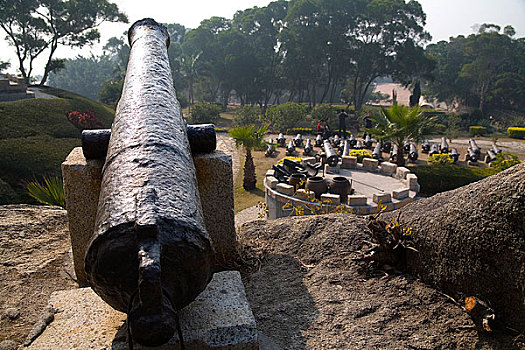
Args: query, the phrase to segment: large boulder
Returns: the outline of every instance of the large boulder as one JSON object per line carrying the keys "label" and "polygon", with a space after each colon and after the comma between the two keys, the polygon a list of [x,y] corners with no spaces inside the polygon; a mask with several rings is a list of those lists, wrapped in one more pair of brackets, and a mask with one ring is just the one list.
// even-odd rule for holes
{"label": "large boulder", "polygon": [[[475,296],[489,303],[508,325],[525,332],[525,164],[521,164],[475,183],[425,199],[413,203],[401,209],[400,223],[408,224],[413,230],[414,245],[419,252],[408,254],[409,269],[423,280],[448,293],[465,296]],[[398,212],[391,212],[390,218],[397,218]]]}

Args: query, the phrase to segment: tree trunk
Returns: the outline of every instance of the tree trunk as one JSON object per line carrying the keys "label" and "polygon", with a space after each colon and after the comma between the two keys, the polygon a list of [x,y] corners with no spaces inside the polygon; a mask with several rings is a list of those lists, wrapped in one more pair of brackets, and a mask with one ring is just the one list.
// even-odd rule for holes
{"label": "tree trunk", "polygon": [[243,188],[248,191],[253,190],[256,188],[256,182],[255,167],[250,149],[246,149],[246,156],[245,160],[244,169]]}
{"label": "tree trunk", "polygon": [[398,143],[397,145],[396,164],[399,166],[403,166],[405,165],[404,152],[404,142],[400,142],[402,143]]}

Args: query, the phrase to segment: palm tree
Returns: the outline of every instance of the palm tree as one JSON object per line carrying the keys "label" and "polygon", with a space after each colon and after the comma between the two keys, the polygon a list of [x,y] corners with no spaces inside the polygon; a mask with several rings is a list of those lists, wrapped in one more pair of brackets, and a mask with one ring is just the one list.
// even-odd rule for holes
{"label": "palm tree", "polygon": [[261,126],[257,129],[252,125],[247,126],[242,126],[231,129],[229,133],[230,135],[235,141],[237,147],[241,146],[245,148],[246,154],[244,167],[243,188],[246,190],[252,190],[256,188],[256,180],[255,167],[251,151],[257,148],[262,148],[266,144],[264,137],[268,129],[268,125]]}
{"label": "palm tree", "polygon": [[394,103],[389,109],[382,108],[381,112],[374,118],[370,118],[377,124],[375,128],[367,129],[370,134],[374,135],[378,138],[384,140],[391,139],[393,143],[397,145],[397,153],[396,158],[397,165],[401,166],[405,163],[403,150],[405,142],[409,140],[419,141],[427,133],[431,130],[435,117],[425,115],[420,109],[420,105],[411,108]]}

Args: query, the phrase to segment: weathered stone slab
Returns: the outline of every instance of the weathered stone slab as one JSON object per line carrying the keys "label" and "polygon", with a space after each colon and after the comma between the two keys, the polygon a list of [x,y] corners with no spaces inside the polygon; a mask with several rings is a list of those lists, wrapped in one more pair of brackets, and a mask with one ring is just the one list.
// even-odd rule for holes
{"label": "weathered stone slab", "polygon": [[406,178],[407,182],[407,184],[410,190],[418,192],[417,191],[419,190],[418,185],[417,179],[417,175],[413,174],[408,174]]}
{"label": "weathered stone slab", "polygon": [[277,186],[278,182],[279,183],[278,179],[272,176],[268,176],[265,181],[270,188],[275,190]]}
{"label": "weathered stone slab", "polygon": [[373,201],[374,203],[378,203],[380,202],[383,204],[390,202],[391,202],[391,194],[389,193],[383,193],[381,194],[373,194]]}
{"label": "weathered stone slab", "polygon": [[409,189],[407,188],[403,189],[400,189],[392,191],[392,197],[395,199],[403,199],[409,196]]}
{"label": "weathered stone slab", "polygon": [[95,220],[101,183],[101,172],[104,162],[103,160],[86,160],[82,152],[82,147],[76,147],[72,151],[61,165],[62,171],[65,195],[65,199],[71,240],[75,273],[80,286],[87,286],[88,284],[84,270],[84,259],[86,252],[87,246],[94,230]]}
{"label": "weathered stone slab", "polygon": [[346,169],[352,169],[356,168],[357,164],[357,157],[353,156],[344,156],[343,155],[342,160],[341,168]]}
{"label": "weathered stone slab", "polygon": [[391,176],[392,174],[396,174],[397,169],[397,165],[393,163],[389,162],[382,162],[380,168],[381,166],[381,173],[387,176]]}
{"label": "weathered stone slab", "polygon": [[282,183],[278,183],[276,187],[276,190],[281,193],[287,195],[293,195],[295,191],[294,186],[288,184]]}
{"label": "weathered stone slab", "polygon": [[363,158],[363,168],[370,171],[374,171],[377,170],[379,163],[380,162],[376,159],[370,158]]}
{"label": "weathered stone slab", "polygon": [[295,196],[299,199],[307,201],[309,201],[316,197],[312,191],[308,191],[304,189],[299,189],[295,192]]}
{"label": "weathered stone slab", "polygon": [[269,169],[268,171],[267,169],[266,176],[267,177],[274,177],[275,175],[275,170],[273,169]]}
{"label": "weathered stone slab", "polygon": [[[240,275],[237,271],[228,271],[215,274],[206,289],[189,305],[180,312],[180,321],[186,349],[221,349],[244,350],[258,349],[258,345],[255,319],[247,301]],[[29,346],[27,350],[43,350],[72,349],[81,350],[102,349],[127,350],[125,321],[126,315],[113,309],[103,301],[89,288],[71,290],[55,292],[51,296],[49,304],[57,310],[54,321],[50,323],[43,333]],[[141,347],[135,343],[135,349],[179,350],[178,337],[174,336],[170,342],[160,347]]]}
{"label": "weathered stone slab", "polygon": [[367,198],[366,196],[358,195],[348,195],[348,204],[352,206],[359,206],[366,205],[367,203]]}
{"label": "weathered stone slab", "polygon": [[326,194],[321,194],[321,201],[323,202],[327,202],[333,204],[340,204],[340,195],[338,194],[324,193]]}
{"label": "weathered stone slab", "polygon": [[410,170],[408,168],[404,167],[398,167],[396,173],[396,178],[397,178],[402,180],[406,178],[406,175],[410,173]]}

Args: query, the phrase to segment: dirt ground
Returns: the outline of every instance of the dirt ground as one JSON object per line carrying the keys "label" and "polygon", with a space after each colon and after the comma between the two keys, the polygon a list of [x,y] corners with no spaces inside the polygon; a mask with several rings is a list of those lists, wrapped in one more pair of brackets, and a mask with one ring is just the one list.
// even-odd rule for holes
{"label": "dirt ground", "polygon": [[0,206],[0,342],[7,341],[22,344],[35,323],[43,313],[52,292],[59,290],[75,288],[77,285],[72,278],[74,275],[70,253],[71,246],[67,224],[66,212],[56,207],[33,206],[27,205]]}
{"label": "dirt ground", "polygon": [[338,219],[339,215],[332,215],[253,222],[245,224],[239,233],[243,248],[243,255],[253,270],[244,274],[247,295],[256,319],[259,330],[273,349],[525,349],[523,338],[494,334],[490,336],[478,332],[467,313],[447,296],[410,276],[371,270],[361,258],[369,245],[366,235],[365,219],[356,217],[357,225]]}

